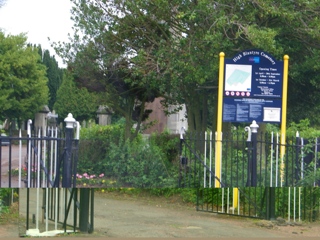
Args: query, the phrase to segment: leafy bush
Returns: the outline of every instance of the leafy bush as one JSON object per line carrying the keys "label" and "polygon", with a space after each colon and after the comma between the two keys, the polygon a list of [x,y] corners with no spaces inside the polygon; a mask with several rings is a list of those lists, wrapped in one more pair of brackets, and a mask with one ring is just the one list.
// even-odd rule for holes
{"label": "leafy bush", "polygon": [[163,152],[167,160],[172,163],[173,162],[177,161],[179,154],[179,144],[180,140],[179,135],[174,134],[170,134],[170,132],[168,131],[164,131],[164,132],[159,134],[159,133],[152,134],[150,137],[150,143],[159,147],[161,151],[162,152]]}
{"label": "leafy bush", "polygon": [[168,132],[152,135],[150,139],[144,140],[141,134],[131,141],[124,141],[124,127],[122,123],[105,126],[95,125],[91,128],[85,129],[81,129],[79,148],[79,157],[77,170],[79,174],[85,173],[91,175],[97,175],[104,174],[105,177],[116,181],[118,186],[141,187],[139,188],[151,187],[174,186],[177,180],[176,173],[174,169],[174,163],[178,156],[179,146],[179,138],[175,136],[171,136]]}
{"label": "leafy bush", "polygon": [[111,142],[110,150],[103,163],[105,170],[105,176],[115,179],[121,186],[138,188],[161,187],[168,187],[175,186],[176,179],[176,174],[169,168],[163,153],[159,147],[153,144],[148,144],[144,141],[135,141],[131,142],[129,140],[125,141],[121,141],[118,145]]}

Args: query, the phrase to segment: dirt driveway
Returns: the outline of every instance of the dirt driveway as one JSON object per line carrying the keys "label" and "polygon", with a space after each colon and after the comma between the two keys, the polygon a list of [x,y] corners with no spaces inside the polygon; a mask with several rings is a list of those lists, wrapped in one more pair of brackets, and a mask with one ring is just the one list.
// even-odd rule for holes
{"label": "dirt driveway", "polygon": [[[115,238],[189,238],[242,238],[247,239],[268,238],[266,239],[278,238],[287,239],[312,237],[320,239],[320,224],[299,224],[292,226],[282,226],[270,225],[270,221],[248,219],[244,218],[200,212],[196,211],[193,206],[181,202],[181,199],[177,198],[152,197],[127,195],[122,193],[103,193],[98,190],[95,193],[94,233],[90,234],[75,234],[80,237]],[[0,225],[0,238],[17,236],[18,232],[23,233],[23,227],[25,230],[25,222],[20,222],[19,226],[11,223]],[[24,215],[26,208],[20,203],[19,215]],[[19,201],[27,201],[22,193]],[[21,192],[26,189],[20,189]]]}
{"label": "dirt driveway", "polygon": [[97,192],[95,199],[95,217],[94,219],[95,235],[109,237],[136,238],[134,237],[169,238],[222,238],[224,237],[231,238],[235,237],[240,238],[283,238],[320,237],[320,226],[315,224],[311,225],[300,224],[293,226],[271,226],[265,223],[270,221],[255,220],[231,216],[213,214],[211,213],[197,212],[193,206],[189,206],[185,204],[179,204],[177,199],[171,199],[151,197],[147,198],[133,197],[131,196]]}

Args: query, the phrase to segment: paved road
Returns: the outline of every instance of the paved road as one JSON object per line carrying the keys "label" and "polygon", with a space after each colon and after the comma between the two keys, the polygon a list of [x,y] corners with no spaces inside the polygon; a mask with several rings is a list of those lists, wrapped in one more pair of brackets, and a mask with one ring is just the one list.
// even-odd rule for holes
{"label": "paved road", "polygon": [[[248,220],[244,218],[229,217],[224,215],[217,215],[210,213],[197,212],[194,208],[183,205],[175,204],[154,198],[150,199],[129,197],[125,195],[118,196],[108,193],[95,192],[94,232],[92,236],[103,237],[141,238],[148,237],[158,237],[163,238],[172,237],[187,238],[191,237],[204,238],[240,237],[253,239],[262,237],[266,238],[297,237],[290,232],[283,232],[272,229],[261,228],[254,224],[252,220]],[[26,208],[26,189],[20,189],[20,212],[21,216],[25,216]],[[35,203],[36,195],[36,189],[32,189],[30,194],[31,198],[30,217],[36,213]],[[39,214],[39,229],[43,231],[45,222],[42,222],[42,212],[40,203]],[[50,222],[49,231],[54,229],[54,225]],[[35,228],[35,224],[30,221],[31,228]],[[20,227],[20,234],[24,230]]]}

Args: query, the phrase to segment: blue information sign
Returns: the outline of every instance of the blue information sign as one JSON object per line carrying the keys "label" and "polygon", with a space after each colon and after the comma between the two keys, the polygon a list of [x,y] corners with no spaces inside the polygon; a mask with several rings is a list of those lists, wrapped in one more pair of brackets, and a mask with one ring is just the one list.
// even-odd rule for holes
{"label": "blue information sign", "polygon": [[283,62],[275,60],[270,54],[259,50],[247,50],[237,54],[231,59],[225,59],[225,66],[224,96],[223,107],[223,122],[250,122],[255,119],[258,122],[266,122],[281,123],[281,106],[283,74]]}

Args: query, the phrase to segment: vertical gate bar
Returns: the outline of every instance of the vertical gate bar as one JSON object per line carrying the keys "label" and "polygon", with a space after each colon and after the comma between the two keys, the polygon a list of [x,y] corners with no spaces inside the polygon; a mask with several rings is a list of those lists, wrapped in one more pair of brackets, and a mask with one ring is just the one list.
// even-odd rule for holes
{"label": "vertical gate bar", "polygon": [[27,172],[28,170],[27,177],[28,177],[27,182],[27,187],[30,188],[31,180],[31,128],[32,120],[29,119],[27,125],[27,136],[28,140],[27,141],[28,146],[27,151],[28,157],[27,161],[28,167]]}
{"label": "vertical gate bar", "polygon": [[317,162],[318,158],[317,160],[318,145],[318,139],[316,136],[315,141],[315,153],[314,168],[314,181],[313,186],[316,187],[316,174],[317,166]]}
{"label": "vertical gate bar", "polygon": [[222,195],[221,193],[222,197],[222,213],[224,213],[224,186],[222,189]]}
{"label": "vertical gate bar", "polygon": [[[245,154],[243,154],[242,157],[242,182],[241,186],[244,187],[245,185],[245,160],[246,162]],[[245,146],[246,148],[246,144],[245,135],[246,134],[242,133],[242,142],[243,146]],[[246,151],[247,153],[248,155],[248,151]]]}
{"label": "vertical gate bar", "polygon": [[292,187],[288,187],[288,222],[290,222],[290,209],[291,211],[290,206],[291,201],[290,197],[291,191],[290,192],[291,188]]}
{"label": "vertical gate bar", "polygon": [[[234,187],[233,180],[233,156],[232,145],[234,144],[233,137],[233,133],[229,133],[228,136],[229,134],[229,140],[226,148],[227,156],[228,159],[230,159],[230,179],[231,185],[229,186]],[[230,151],[230,157],[228,158],[228,155]],[[234,195],[233,197],[234,200]],[[232,193],[234,194],[234,192]]]}
{"label": "vertical gate bar", "polygon": [[55,230],[57,230],[57,223],[59,218],[58,211],[60,201],[59,194],[60,189],[57,188],[53,189],[55,190],[55,202],[54,206],[55,214]]}
{"label": "vertical gate bar", "polygon": [[26,230],[29,230],[29,210],[30,196],[29,194],[30,188],[25,189],[27,190],[27,196],[26,201],[27,199],[26,206]]}
{"label": "vertical gate bar", "polygon": [[[245,215],[246,211],[246,199],[245,197],[242,205],[243,205],[243,212]],[[243,192],[245,192],[245,188],[241,188],[243,189]],[[240,189],[239,187],[239,191],[240,193]]]}
{"label": "vertical gate bar", "polygon": [[[46,154],[47,156],[46,152],[47,148],[46,150],[46,141],[47,143],[46,136],[46,128],[43,129],[42,142],[43,150],[42,154],[44,155],[42,156],[43,162],[43,166],[45,170],[46,168]],[[45,171],[42,171],[42,182],[43,180],[42,186],[44,187],[48,187],[48,177],[50,176],[46,176],[46,175]],[[47,178],[47,182],[46,180]],[[49,175],[49,172],[48,173]]]}
{"label": "vertical gate bar", "polygon": [[40,186],[40,174],[41,170],[40,165],[41,149],[41,128],[39,128],[38,133],[38,138],[39,138],[38,142],[37,146],[38,144],[37,157],[37,188],[41,187]]}
{"label": "vertical gate bar", "polygon": [[74,212],[73,227],[73,231],[76,232],[77,218],[77,205],[76,207],[78,193],[78,189],[76,188],[73,189],[75,190],[74,197],[74,206],[73,204]]}
{"label": "vertical gate bar", "polygon": [[301,187],[298,188],[299,199],[298,203],[299,207],[298,211],[299,211],[298,215],[299,213],[299,222],[301,222]]}
{"label": "vertical gate bar", "polygon": [[[54,160],[53,164],[54,162],[53,173],[53,177],[56,178],[57,174],[57,165],[58,149],[58,141],[56,140],[53,141],[54,151],[54,157],[53,162]],[[57,140],[58,136],[58,129],[56,126],[54,132],[54,136]]]}
{"label": "vertical gate bar", "polygon": [[[216,211],[217,213],[220,212],[222,211],[219,211],[219,201],[220,197],[222,194],[222,189],[220,188],[215,188],[216,192]],[[212,204],[212,210],[213,212],[214,205],[213,201]],[[212,200],[213,198],[213,191],[211,191],[212,193]]]}
{"label": "vertical gate bar", "polygon": [[36,191],[36,229],[39,229],[39,201],[40,201],[39,197],[40,193],[39,194],[39,189],[37,186]]}
{"label": "vertical gate bar", "polygon": [[[264,138],[265,139],[261,139],[261,146],[264,145],[265,147],[265,158],[264,156],[265,164],[265,182],[264,187],[267,187],[268,186],[267,181],[267,169],[268,165],[267,160],[268,158],[267,153],[269,146],[267,140],[268,138],[267,133],[265,133]],[[270,187],[270,182],[269,185]]]}
{"label": "vertical gate bar", "polygon": [[[21,188],[21,174],[22,174],[21,170],[22,164],[21,165],[22,157],[22,139],[21,141],[22,136],[21,129],[19,129],[19,167],[18,169],[19,173],[18,184],[18,188]],[[1,159],[1,155],[0,157]],[[0,178],[1,180],[1,176]]]}
{"label": "vertical gate bar", "polygon": [[238,215],[240,215],[240,203],[241,205],[240,200],[240,196],[241,192],[240,191],[236,191],[238,192],[237,196],[238,194],[238,209],[237,207],[238,211]]}
{"label": "vertical gate bar", "polygon": [[270,155],[270,187],[273,187],[273,157],[274,147],[273,143],[274,139],[273,140],[274,133],[272,130],[271,135],[271,148],[270,152],[271,150]]}
{"label": "vertical gate bar", "polygon": [[296,187],[293,187],[294,193],[293,192],[294,197],[293,204],[293,221],[296,222]]}
{"label": "vertical gate bar", "polygon": [[248,202],[249,216],[251,216],[251,187],[250,187],[248,188],[247,188],[249,192]]}
{"label": "vertical gate bar", "polygon": [[[54,152],[53,147],[54,141],[52,140],[50,140],[50,170],[49,175],[51,180],[54,181],[54,177],[53,173],[54,175],[53,160],[53,154]],[[53,127],[51,127],[51,130],[50,132],[52,139],[54,135]]]}
{"label": "vertical gate bar", "polygon": [[228,187],[227,190],[227,213],[229,213],[229,207],[230,209],[229,201],[229,197],[230,191]]}
{"label": "vertical gate bar", "polygon": [[[239,187],[239,151],[237,151],[236,154],[236,186],[234,187]],[[240,133],[236,132],[236,145],[237,149],[240,149],[239,144],[239,134]]]}
{"label": "vertical gate bar", "polygon": [[210,167],[209,182],[209,186],[211,189],[212,185],[212,150],[213,140],[212,138],[213,134],[211,130],[210,133],[209,148],[209,158],[210,164],[209,169]]}
{"label": "vertical gate bar", "polygon": [[[259,146],[260,152],[259,156],[260,154],[259,159],[259,170],[260,174],[259,172],[260,179],[262,179],[262,174],[263,176],[262,169],[262,164],[263,166],[262,159],[263,161],[262,155],[263,151],[262,150],[262,145],[260,141],[259,144],[260,142]],[[262,183],[261,180],[259,185],[258,182],[257,182],[256,186],[262,186]],[[264,133],[260,132],[260,139],[262,139],[262,134]],[[258,149],[258,139],[257,141],[257,151]],[[256,181],[258,181],[258,177],[257,179]],[[258,134],[257,135],[258,137]]]}
{"label": "vertical gate bar", "polygon": [[63,223],[64,231],[65,233],[66,231],[67,219],[68,215],[68,211],[69,209],[67,207],[67,194],[68,196],[67,188],[64,188],[64,217],[63,215],[64,219],[64,225]]}
{"label": "vertical gate bar", "polygon": [[45,209],[46,225],[46,231],[48,231],[48,219],[49,221],[48,216],[49,206],[48,202],[49,192],[48,193],[49,189],[47,188],[43,188],[45,189],[46,197],[45,196],[46,204]]}
{"label": "vertical gate bar", "polygon": [[[197,184],[198,186],[196,187],[201,187],[201,181],[202,183],[201,178],[201,172],[202,168],[200,163],[198,163],[198,176],[199,180]],[[202,133],[199,134],[198,142],[200,143],[199,147],[201,146],[202,140]],[[201,149],[197,147],[200,151]],[[197,158],[194,159],[197,160]]]}
{"label": "vertical gate bar", "polygon": [[[8,180],[9,184],[9,188],[11,188],[11,180],[12,168],[11,170],[12,166],[12,145],[13,144],[9,144],[9,180],[8,178],[9,182]],[[9,140],[10,142],[11,143],[11,139]]]}
{"label": "vertical gate bar", "polygon": [[296,183],[299,179],[299,166],[298,168],[299,164],[299,138],[300,140],[299,136],[299,132],[297,130],[296,135],[296,141],[295,156],[295,181]]}
{"label": "vertical gate bar", "polygon": [[[0,161],[0,187],[1,189],[2,186],[2,165]],[[2,147],[0,147],[0,160],[2,159]]]}
{"label": "vertical gate bar", "polygon": [[301,163],[300,172],[301,172],[300,175],[300,179],[303,180],[304,178],[304,140],[305,139],[301,138],[301,161],[300,165]]}
{"label": "vertical gate bar", "polygon": [[[204,135],[204,165],[203,170],[204,172],[203,177],[204,175],[203,180],[204,188],[206,188],[206,172],[207,160],[206,162],[207,154],[207,133],[205,130]],[[210,178],[209,179],[210,181]]]}
{"label": "vertical gate bar", "polygon": [[[285,168],[285,186],[289,186],[289,180],[288,182],[289,174],[289,155],[288,157],[289,153],[289,146],[285,148],[285,157],[286,161]],[[282,166],[284,166],[283,164]]]}
{"label": "vertical gate bar", "polygon": [[279,164],[278,165],[279,157],[279,133],[277,133],[276,136],[276,187],[278,187],[278,178]]}
{"label": "vertical gate bar", "polygon": [[229,135],[227,132],[225,135],[225,140],[226,141],[222,142],[221,136],[219,136],[221,141],[221,142],[220,146],[224,145],[223,151],[222,149],[220,152],[221,156],[220,159],[224,158],[224,168],[221,164],[220,166],[221,170],[223,168],[224,170],[225,182],[229,187],[233,186],[231,184],[230,178],[227,178],[230,176],[229,167],[229,163],[228,159],[229,159],[228,153],[229,145]]}

